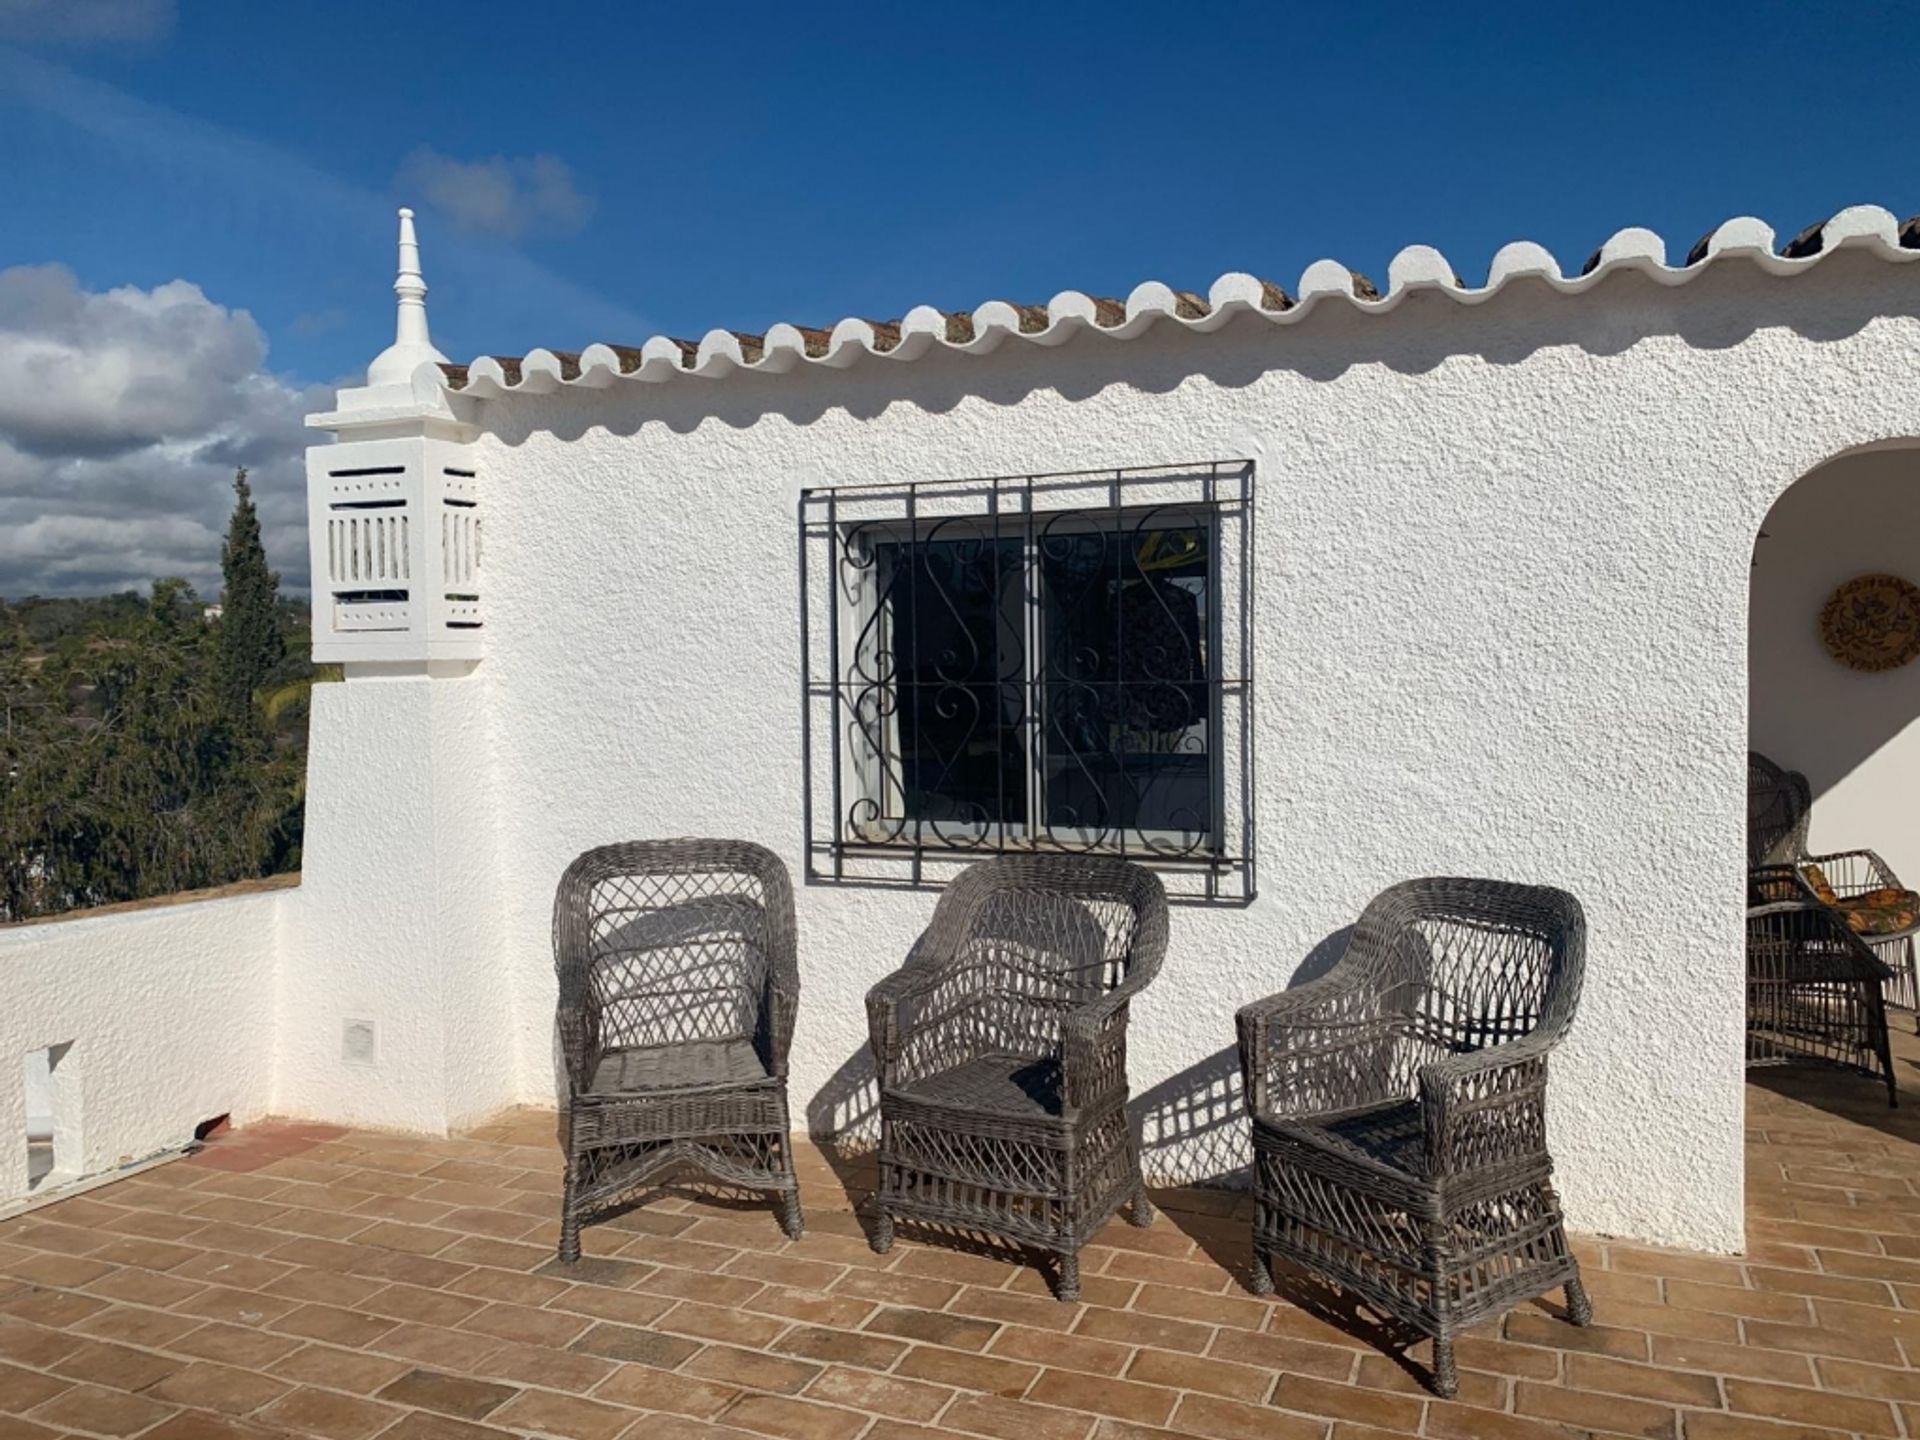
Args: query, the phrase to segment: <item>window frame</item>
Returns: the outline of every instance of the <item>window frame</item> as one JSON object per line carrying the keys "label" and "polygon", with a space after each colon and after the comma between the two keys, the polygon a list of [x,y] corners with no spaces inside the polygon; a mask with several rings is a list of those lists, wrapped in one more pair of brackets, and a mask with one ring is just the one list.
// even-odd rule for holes
{"label": "window frame", "polygon": [[[969,480],[846,484],[802,488],[799,503],[806,868],[810,883],[936,884],[975,859],[1005,853],[1082,853],[1123,856],[1168,873],[1170,898],[1245,904],[1253,899],[1252,550],[1254,462],[1236,461]],[[1113,535],[1117,531],[1199,530],[1206,558],[1202,626],[1203,681],[1206,693],[1200,718],[1206,759],[1207,828],[1192,830],[1107,826],[1098,831],[1045,821],[1050,771],[1048,693],[1067,678],[1048,666],[1048,605],[1042,548],[1050,535]],[[984,680],[956,679],[957,686],[1016,690],[1023,818],[967,822],[909,815],[891,626],[896,623],[880,554],[889,545],[934,543],[945,538],[1014,545],[1021,658],[1011,676],[996,662]],[[878,741],[863,705],[884,721]],[[1113,761],[1135,754],[1123,745],[1107,753]],[[993,734],[1003,736],[1010,724],[997,717]],[[1004,579],[992,585],[1005,603]],[[856,672],[863,653],[874,663]]]}

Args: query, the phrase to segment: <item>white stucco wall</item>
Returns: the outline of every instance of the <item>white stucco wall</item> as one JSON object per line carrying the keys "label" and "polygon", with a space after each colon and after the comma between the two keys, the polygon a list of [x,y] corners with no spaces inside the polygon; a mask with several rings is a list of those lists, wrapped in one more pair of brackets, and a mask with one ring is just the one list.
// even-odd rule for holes
{"label": "white stucco wall", "polygon": [[1807,775],[1816,800],[1810,838],[1816,851],[1871,847],[1903,878],[1920,877],[1920,807],[1920,663],[1878,674],[1853,671],[1833,659],[1820,640],[1819,615],[1836,587],[1862,573],[1887,572],[1920,582],[1920,448],[1848,456],[1811,472],[1782,496],[1764,522],[1766,538],[1755,547],[1750,638],[1752,662],[1751,731],[1754,748]]}
{"label": "white stucco wall", "polygon": [[25,1057],[31,1051],[72,1043],[59,1068],[69,1120],[77,1112],[79,1147],[61,1160],[76,1175],[96,1174],[191,1141],[196,1125],[225,1113],[238,1125],[267,1112],[272,1067],[274,964],[297,890],[276,890],[0,929],[0,1059],[8,1068],[0,1074],[0,1205],[27,1192]]}
{"label": "white stucco wall", "polygon": [[[499,931],[503,908],[495,871],[497,827],[484,677],[473,674],[361,675],[313,690],[302,890],[276,988],[273,1105],[278,1114],[441,1134],[481,1119],[526,1092]],[[342,1032],[348,1022],[372,1022],[378,1050],[371,1058],[349,1057]]]}
{"label": "white stucco wall", "polygon": [[[1552,882],[1578,893],[1591,917],[1590,977],[1578,1027],[1557,1066],[1553,1115],[1563,1194],[1578,1227],[1720,1249],[1741,1243],[1742,995],[1739,939],[1747,704],[1746,610],[1753,534],[1793,478],[1847,447],[1920,431],[1920,272],[1841,253],[1789,282],[1728,261],[1677,293],[1626,273],[1575,299],[1520,281],[1477,310],[1416,295],[1387,318],[1327,311],[1286,332],[1241,320],[1208,337],[1158,330],[1120,346],[1094,336],[980,358],[935,352],[911,364],[516,396],[484,403],[476,455],[489,479],[487,681],[500,831],[502,922],[523,1099],[553,1098],[550,894],[561,869],[582,847],[622,837],[715,832],[763,841],[802,871],[795,497],[801,483],[1015,474],[1250,456],[1258,461],[1259,899],[1250,909],[1179,909],[1163,979],[1134,1014],[1134,1089],[1175,1110],[1189,1091],[1219,1091],[1236,1006],[1280,986],[1382,886],[1411,874],[1457,872]],[[794,1100],[819,1118],[861,1072],[865,989],[900,961],[931,909],[932,896],[808,885],[799,891],[803,1003],[794,1053]],[[1163,1171],[1220,1162],[1205,1143],[1159,1150]],[[1697,905],[1667,906],[1648,891],[1657,876],[1684,876]],[[1230,1108],[1213,1139],[1231,1148],[1240,1127]]]}

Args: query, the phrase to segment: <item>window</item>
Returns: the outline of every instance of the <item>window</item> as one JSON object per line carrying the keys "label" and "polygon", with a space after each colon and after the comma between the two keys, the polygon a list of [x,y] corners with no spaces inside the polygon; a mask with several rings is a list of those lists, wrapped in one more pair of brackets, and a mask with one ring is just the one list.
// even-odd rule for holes
{"label": "window", "polygon": [[923,884],[985,853],[1045,850],[1123,854],[1185,877],[1169,891],[1193,899],[1251,899],[1249,673],[1252,465],[1220,462],[1196,466],[960,482],[837,486],[804,492],[801,513],[810,874],[817,878]]}

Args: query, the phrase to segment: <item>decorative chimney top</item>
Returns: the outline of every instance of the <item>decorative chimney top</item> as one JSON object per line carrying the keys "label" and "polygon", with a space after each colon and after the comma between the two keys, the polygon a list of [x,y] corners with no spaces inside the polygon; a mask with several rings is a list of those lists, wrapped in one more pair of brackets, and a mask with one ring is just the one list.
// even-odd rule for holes
{"label": "decorative chimney top", "polygon": [[395,342],[371,363],[367,376],[368,386],[406,385],[417,368],[423,363],[444,364],[447,358],[432,345],[425,305],[427,287],[421,272],[419,250],[412,209],[399,209],[398,274],[394,285],[397,301]]}

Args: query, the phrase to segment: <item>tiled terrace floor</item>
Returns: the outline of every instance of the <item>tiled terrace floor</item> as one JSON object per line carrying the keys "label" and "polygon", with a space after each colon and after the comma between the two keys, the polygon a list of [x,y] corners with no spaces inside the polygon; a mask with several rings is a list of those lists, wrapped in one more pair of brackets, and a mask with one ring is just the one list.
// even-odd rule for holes
{"label": "tiled terrace floor", "polygon": [[[0,1225],[0,1440],[68,1433],[178,1440],[288,1433],[340,1440],[478,1440],[505,1432],[597,1440],[752,1435],[828,1440],[955,1434],[1010,1440],[1138,1440],[1167,1433],[1212,1437],[1561,1437],[1594,1434],[1679,1437],[1920,1436],[1920,1219],[1920,1092],[1893,1114],[1868,1081],[1776,1074],[1751,1088],[1750,1254],[1737,1260],[1583,1242],[1597,1326],[1576,1332],[1547,1305],[1526,1307],[1460,1344],[1460,1400],[1434,1401],[1367,1330],[1245,1293],[1245,1225],[1228,1193],[1165,1194],[1162,1221],[1144,1233],[1115,1225],[1084,1258],[1086,1304],[1058,1305],[1035,1269],[905,1239],[881,1258],[864,1245],[843,1181],[818,1154],[806,1156],[807,1239],[788,1245],[768,1212],[672,1196],[589,1236],[590,1259],[569,1270],[551,1261],[559,1164],[551,1114],[522,1113],[447,1143],[271,1124],[220,1141],[202,1153]],[[1902,1078],[1920,1076],[1920,1044],[1898,1039]]]}

